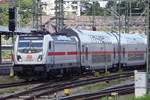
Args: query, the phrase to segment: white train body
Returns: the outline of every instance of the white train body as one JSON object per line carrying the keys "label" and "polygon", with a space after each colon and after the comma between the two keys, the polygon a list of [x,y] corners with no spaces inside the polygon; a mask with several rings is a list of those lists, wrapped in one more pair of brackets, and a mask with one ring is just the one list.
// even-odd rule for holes
{"label": "white train body", "polygon": [[146,46],[144,38],[143,39],[140,35],[134,34],[122,34],[121,37],[121,44],[122,56],[121,60],[124,67],[127,66],[138,66],[146,64]]}
{"label": "white train body", "polygon": [[14,61],[16,65],[20,65],[18,64],[25,65],[29,65],[40,64],[44,64],[45,62],[44,58],[47,57],[43,54],[47,54],[45,53],[47,52],[42,49],[47,48],[43,43],[45,42],[46,44],[46,40],[43,37],[39,36],[17,36],[17,38],[15,42],[14,55]]}
{"label": "white train body", "polygon": [[[57,73],[57,74],[61,73],[65,73],[74,71],[78,72],[83,69],[98,70],[109,68],[107,69],[117,68],[119,63],[124,67],[131,66],[141,66],[145,64],[146,62],[146,47],[145,36],[143,36],[135,34],[121,34],[120,41],[121,39],[120,46],[119,43],[119,35],[115,34],[116,33],[111,33],[92,31],[83,30],[71,29],[67,29],[63,31],[62,30],[62,35],[41,35],[19,36],[16,38],[14,52],[14,60],[15,64],[14,69],[16,74],[19,75],[27,75],[24,73],[31,73],[34,75],[36,73],[41,75],[42,73],[47,74]],[[119,51],[119,46],[121,47],[121,51]]]}
{"label": "white train body", "polygon": [[47,54],[46,62],[48,70],[49,69],[55,69],[64,68],[75,67],[79,67],[79,55],[77,53],[79,52],[78,45],[78,40],[74,37],[58,36],[53,36],[53,40],[49,42],[49,48]]}
{"label": "white train body", "polygon": [[43,36],[17,36],[15,44],[14,53],[14,60],[15,64],[14,69],[17,74],[22,74],[26,75],[26,72],[33,73],[41,74],[42,73],[47,73],[51,71],[55,71],[53,69],[59,70],[60,69],[74,68],[80,67],[79,59],[79,55],[77,53],[79,52],[78,45],[78,41],[76,37],[57,36],[45,35]]}
{"label": "white train body", "polygon": [[[103,32],[90,31],[82,30],[75,30],[73,31],[77,33],[76,34],[79,38],[80,43],[81,55],[81,66],[83,66],[92,69],[105,69],[105,67],[116,67],[117,63],[118,63],[116,59],[118,59],[116,55],[114,55],[114,51],[113,51],[118,44],[117,45],[117,41],[116,38],[111,36],[109,33]],[[116,56],[116,58],[113,57]],[[117,48],[116,49],[117,51]]]}

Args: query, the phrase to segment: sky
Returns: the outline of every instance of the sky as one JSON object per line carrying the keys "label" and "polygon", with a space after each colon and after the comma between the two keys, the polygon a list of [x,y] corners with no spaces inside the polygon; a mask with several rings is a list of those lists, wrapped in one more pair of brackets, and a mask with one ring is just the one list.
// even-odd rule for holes
{"label": "sky", "polygon": [[107,1],[102,1],[100,2],[99,2],[101,7],[105,7],[105,6],[107,3]]}

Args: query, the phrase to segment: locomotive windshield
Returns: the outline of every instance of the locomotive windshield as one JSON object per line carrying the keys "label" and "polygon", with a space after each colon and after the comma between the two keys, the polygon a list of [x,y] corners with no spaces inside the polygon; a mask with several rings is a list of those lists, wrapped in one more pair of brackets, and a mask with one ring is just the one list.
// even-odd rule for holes
{"label": "locomotive windshield", "polygon": [[20,41],[18,45],[19,52],[24,53],[29,53],[29,52],[33,53],[37,53],[42,51],[42,48],[43,44],[41,40],[41,42],[37,41],[39,42],[35,41],[25,42],[22,42]]}
{"label": "locomotive windshield", "polygon": [[42,38],[36,37],[20,37],[18,45],[18,51],[21,53],[37,53],[42,51],[42,49],[43,43]]}
{"label": "locomotive windshield", "polygon": [[29,42],[19,42],[19,47],[29,47]]}
{"label": "locomotive windshield", "polygon": [[39,48],[37,47],[42,47],[42,42],[19,42],[19,47],[34,47]]}
{"label": "locomotive windshield", "polygon": [[37,43],[32,42],[31,45],[31,47],[42,47],[42,43],[41,42]]}

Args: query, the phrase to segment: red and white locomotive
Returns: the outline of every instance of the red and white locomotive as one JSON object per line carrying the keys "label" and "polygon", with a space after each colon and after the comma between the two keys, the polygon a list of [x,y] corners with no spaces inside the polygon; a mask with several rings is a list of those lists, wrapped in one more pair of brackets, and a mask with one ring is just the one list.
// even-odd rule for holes
{"label": "red and white locomotive", "polygon": [[[137,34],[121,34],[120,39],[120,44],[119,41],[119,35],[115,33],[111,33],[94,31],[81,30],[70,28],[62,31],[62,33],[57,35],[23,35],[17,36],[15,43],[14,54],[14,63],[15,61],[14,68],[15,74],[23,78],[27,76],[27,78],[30,76],[51,76],[59,74],[62,74],[77,73],[81,71],[85,71],[86,69],[91,70],[102,70],[106,68],[111,69],[118,69],[119,62],[121,66],[125,68],[127,67],[138,66],[142,66],[146,64],[146,46],[145,37]],[[120,45],[120,50],[119,48]]]}

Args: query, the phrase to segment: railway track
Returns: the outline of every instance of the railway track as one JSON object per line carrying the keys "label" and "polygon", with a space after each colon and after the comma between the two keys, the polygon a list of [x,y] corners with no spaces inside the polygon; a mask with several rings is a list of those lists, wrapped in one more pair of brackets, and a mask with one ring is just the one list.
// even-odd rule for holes
{"label": "railway track", "polygon": [[91,93],[87,93],[76,95],[75,95],[64,97],[58,98],[61,100],[90,100],[99,99],[101,97],[109,96],[113,93],[116,93],[116,95],[123,95],[127,94],[134,93],[134,84],[132,83],[128,84],[125,84],[113,87],[108,88],[95,92]]}
{"label": "railway track", "polygon": [[110,81],[116,79],[124,78],[129,77],[134,75],[134,72],[133,71],[131,72],[117,73],[112,75],[96,78],[92,78],[86,79],[76,80],[64,82],[52,82],[46,83],[42,85],[35,88],[31,89],[27,91],[25,91],[18,93],[3,97],[0,98],[0,99],[4,100],[13,98],[14,99],[21,98],[25,100],[29,100],[40,97],[40,96],[45,95],[51,94],[62,90],[66,88],[71,88],[84,85],[90,84],[98,82]]}
{"label": "railway track", "polygon": [[17,82],[4,84],[0,84],[0,89],[8,88],[13,87],[22,86],[32,84],[37,84],[41,82],[34,81],[30,82],[22,81],[21,82]]}

